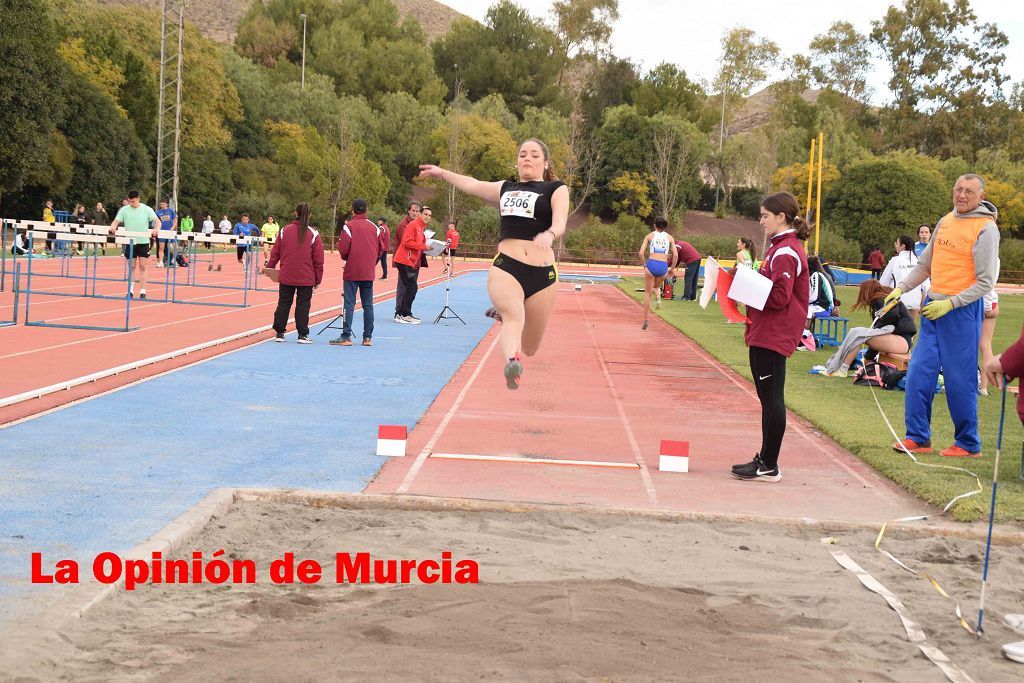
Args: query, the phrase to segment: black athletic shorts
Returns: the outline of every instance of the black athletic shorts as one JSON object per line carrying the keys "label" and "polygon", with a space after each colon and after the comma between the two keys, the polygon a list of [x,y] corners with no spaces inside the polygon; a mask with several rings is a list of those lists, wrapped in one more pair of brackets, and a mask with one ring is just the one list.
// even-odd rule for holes
{"label": "black athletic shorts", "polygon": [[244,256],[247,250],[247,246],[236,246],[237,261],[242,262]]}
{"label": "black athletic shorts", "polygon": [[533,295],[558,282],[557,270],[554,265],[550,266],[534,266],[523,263],[509,256],[499,252],[492,262],[494,266],[512,275],[521,286],[524,292],[524,299],[528,299]]}
{"label": "black athletic shorts", "polygon": [[125,258],[149,258],[150,254],[150,244],[135,244],[133,245],[123,245],[123,254]]}

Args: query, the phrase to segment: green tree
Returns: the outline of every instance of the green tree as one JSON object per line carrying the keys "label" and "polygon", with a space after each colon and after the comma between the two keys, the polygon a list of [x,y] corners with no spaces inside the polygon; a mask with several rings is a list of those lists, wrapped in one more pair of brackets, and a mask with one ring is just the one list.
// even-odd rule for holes
{"label": "green tree", "polygon": [[436,66],[450,93],[454,95],[456,74],[463,84],[465,96],[474,101],[493,93],[502,94],[510,110],[517,115],[522,115],[528,105],[543,107],[557,100],[559,93],[556,82],[562,60],[554,33],[511,0],[500,0],[489,8],[484,25],[468,19],[455,20],[447,34],[433,45]]}
{"label": "green tree", "polygon": [[230,161],[225,151],[218,147],[185,147],[181,149],[180,168],[179,208],[183,211],[188,210],[215,213],[221,211],[223,207],[235,190]]}
{"label": "green tree", "polygon": [[950,193],[937,176],[921,167],[917,167],[892,159],[868,161],[854,165],[833,185],[825,197],[823,224],[836,226],[845,237],[858,241],[863,248],[885,247],[893,242],[895,237],[908,231],[913,232],[918,224],[926,223],[933,224],[950,210]]}
{"label": "green tree", "polygon": [[264,66],[272,67],[280,60],[286,58],[289,53],[302,43],[299,31],[292,23],[279,23],[263,13],[256,12],[247,17],[240,25],[235,40],[235,47],[238,53]]}
{"label": "green tree", "polygon": [[850,22],[838,21],[832,24],[826,33],[817,35],[810,43],[811,73],[815,81],[820,87],[833,89],[854,103],[865,102],[870,93],[867,83],[867,76],[871,69],[871,56],[866,37],[858,32]]}
{"label": "green tree", "polygon": [[752,30],[742,27],[729,30],[723,37],[721,43],[722,53],[719,59],[719,67],[713,85],[716,92],[715,104],[721,106],[720,141],[719,147],[738,108],[743,99],[749,96],[753,89],[766,80],[769,68],[777,62],[780,52],[778,45],[767,39],[758,39]]}
{"label": "green tree", "polygon": [[0,61],[0,195],[20,189],[31,175],[36,174],[48,160],[49,142],[64,110],[64,68],[54,49],[56,38],[52,22],[41,0],[26,0],[22,2],[0,2],[0,53],[3,57]]}
{"label": "green tree", "polygon": [[586,64],[585,74],[579,95],[584,120],[595,128],[601,125],[605,111],[631,102],[631,97],[638,79],[636,66],[629,60],[611,56],[606,59],[593,60]]}
{"label": "green tree", "polygon": [[660,113],[672,114],[696,121],[704,104],[705,95],[699,84],[690,80],[684,71],[673,64],[663,62],[646,74],[634,86],[631,93],[631,101],[641,113],[650,116]]}
{"label": "green tree", "polygon": [[596,179],[597,189],[593,196],[592,211],[596,213],[602,213],[606,210],[613,210],[612,203],[617,200],[610,184],[614,178],[629,172],[646,173],[649,154],[649,148],[653,133],[653,125],[650,118],[642,115],[632,105],[621,105],[605,111],[603,122],[597,133],[597,140],[600,150],[600,155],[604,162],[600,165]]}
{"label": "green tree", "polygon": [[558,0],[552,4],[551,14],[554,20],[557,43],[560,47],[561,59],[558,75],[558,86],[562,85],[565,68],[572,57],[583,51],[599,52],[604,50],[612,34],[612,23],[619,19],[618,0]]}
{"label": "green tree", "polygon": [[687,206],[692,206],[698,196],[701,183],[699,171],[709,154],[709,148],[706,136],[692,123],[682,118],[661,114],[652,119],[652,126],[647,167],[650,172],[659,216],[664,217],[671,222],[680,222]]}
{"label": "green tree", "polygon": [[61,129],[75,153],[74,169],[67,189],[62,196],[68,203],[81,202],[88,205],[96,201],[110,202],[113,198],[122,197],[129,188],[142,189],[153,174],[150,158],[130,122],[118,111],[114,102],[90,86],[84,76],[73,74],[69,77],[68,90],[76,95],[67,99],[67,115]]}
{"label": "green tree", "polygon": [[892,71],[889,86],[895,104],[887,113],[886,127],[892,131],[891,145],[898,146],[915,145],[945,156],[970,154],[975,149],[987,145],[984,108],[1001,97],[1006,77],[1002,72],[1008,38],[993,24],[980,24],[968,0],[905,0],[902,7],[891,6],[883,18],[872,23],[871,41],[879,48]]}
{"label": "green tree", "polygon": [[625,213],[645,219],[652,215],[654,208],[653,201],[651,197],[654,178],[646,174],[630,171],[625,171],[614,177],[610,182],[608,188],[613,197],[611,204],[612,210],[618,213]]}

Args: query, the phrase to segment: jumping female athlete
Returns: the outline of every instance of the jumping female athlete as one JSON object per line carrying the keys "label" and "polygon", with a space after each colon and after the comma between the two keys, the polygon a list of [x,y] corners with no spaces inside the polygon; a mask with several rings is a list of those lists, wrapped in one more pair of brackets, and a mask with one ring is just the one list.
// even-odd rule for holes
{"label": "jumping female athlete", "polygon": [[528,139],[519,146],[517,163],[518,181],[482,181],[432,165],[420,165],[420,178],[441,178],[461,191],[498,204],[500,213],[500,237],[498,252],[488,273],[488,291],[494,307],[486,314],[503,323],[500,342],[506,362],[504,373],[508,389],[517,389],[523,369],[520,355],[533,356],[538,350],[555,303],[557,276],[551,244],[565,233],[569,206],[568,188],[553,176],[548,147],[538,139]]}

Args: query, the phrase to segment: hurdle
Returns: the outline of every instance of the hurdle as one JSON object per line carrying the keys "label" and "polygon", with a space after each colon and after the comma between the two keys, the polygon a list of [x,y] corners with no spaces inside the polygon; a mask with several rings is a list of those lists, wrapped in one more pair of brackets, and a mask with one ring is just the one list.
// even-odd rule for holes
{"label": "hurdle", "polygon": [[[124,297],[116,297],[105,295],[90,294],[88,290],[89,282],[88,277],[83,278],[84,292],[80,294],[61,292],[51,292],[43,290],[32,292],[32,266],[33,258],[32,253],[35,239],[39,237],[56,240],[71,237],[73,233],[67,232],[62,233],[47,231],[27,230],[29,252],[27,256],[26,283],[23,291],[25,300],[25,312],[24,325],[29,326],[120,332],[127,332],[138,328],[130,327],[130,317],[132,297],[130,293],[130,284],[126,286]],[[33,293],[39,296],[52,296],[110,298],[115,299],[122,298],[125,302],[125,324],[121,327],[90,325],[75,323],[51,323],[44,320],[31,320],[31,297]],[[134,249],[134,240],[128,236],[89,235],[80,232],[76,239],[93,245],[104,244],[129,245],[129,253],[132,254]],[[129,258],[129,283],[131,282],[134,268],[134,258]]]}
{"label": "hurdle", "polygon": [[[185,244],[185,252],[188,256],[189,260],[185,275],[185,282],[181,287],[192,287],[242,291],[242,303],[212,302],[196,301],[178,298],[178,285],[177,280],[179,268],[173,268],[173,276],[171,280],[171,302],[178,303],[212,306],[243,308],[248,307],[248,291],[255,288],[250,286],[253,268],[249,257],[250,251],[249,246],[251,238],[234,235],[206,235],[199,233],[178,233],[160,230],[157,235],[167,239],[172,239],[176,242]],[[198,256],[198,244],[214,245],[219,244],[245,245],[247,249],[241,285],[208,284],[199,282]]]}
{"label": "hurdle", "polygon": [[0,321],[0,328],[17,325],[18,319],[19,295],[20,294],[19,287],[21,271],[21,263],[15,263],[13,278],[13,311],[11,320]]}

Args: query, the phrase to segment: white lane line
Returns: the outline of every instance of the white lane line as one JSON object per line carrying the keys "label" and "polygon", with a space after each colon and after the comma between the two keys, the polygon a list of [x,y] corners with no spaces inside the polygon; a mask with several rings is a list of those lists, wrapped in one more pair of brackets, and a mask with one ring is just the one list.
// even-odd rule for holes
{"label": "white lane line", "polygon": [[427,459],[431,451],[473,385],[500,339],[500,332],[494,334],[494,338],[467,382],[417,457],[410,469],[406,474],[396,492],[401,494],[408,491],[418,473]]}
{"label": "white lane line", "polygon": [[626,434],[639,469],[649,502],[654,506],[658,506],[658,500],[651,476],[630,424],[623,405],[610,374],[607,363],[599,346],[591,324],[582,305],[581,298],[577,296],[575,298],[603,372],[609,389],[616,406],[619,417]]}

